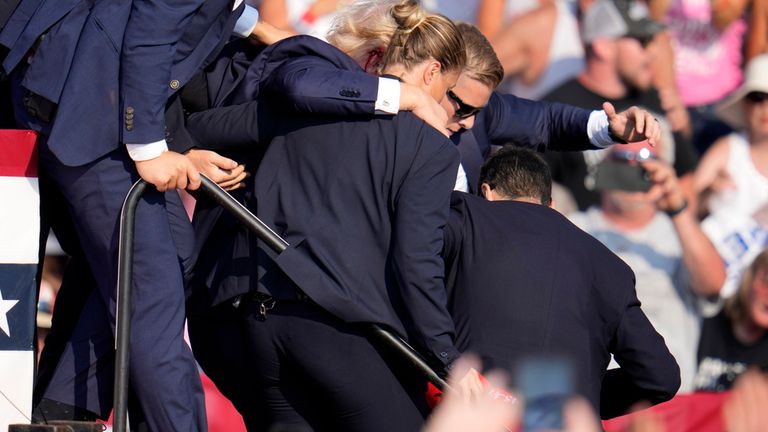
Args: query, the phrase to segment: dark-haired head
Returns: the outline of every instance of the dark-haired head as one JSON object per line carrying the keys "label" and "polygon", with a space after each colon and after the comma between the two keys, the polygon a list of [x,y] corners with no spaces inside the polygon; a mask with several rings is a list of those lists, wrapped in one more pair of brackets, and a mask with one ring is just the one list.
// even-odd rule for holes
{"label": "dark-haired head", "polygon": [[534,202],[549,206],[552,201],[551,195],[552,183],[550,170],[545,161],[536,153],[528,149],[507,146],[501,149],[488,160],[483,166],[480,174],[479,189],[487,199],[492,195],[497,199],[508,200],[516,200]]}

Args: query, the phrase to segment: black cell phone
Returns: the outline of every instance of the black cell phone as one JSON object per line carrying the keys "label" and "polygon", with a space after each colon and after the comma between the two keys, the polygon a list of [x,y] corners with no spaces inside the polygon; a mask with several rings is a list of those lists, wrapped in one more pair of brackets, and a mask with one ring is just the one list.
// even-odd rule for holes
{"label": "black cell phone", "polygon": [[515,369],[514,376],[515,386],[523,397],[525,406],[523,417],[523,432],[548,431],[563,430],[563,408],[567,400],[573,396],[573,372],[571,363],[560,357],[532,357],[519,363]]}
{"label": "black cell phone", "polygon": [[646,192],[652,187],[652,182],[648,173],[647,173],[640,164],[606,159],[598,164],[595,179],[595,190],[618,190],[632,192]]}

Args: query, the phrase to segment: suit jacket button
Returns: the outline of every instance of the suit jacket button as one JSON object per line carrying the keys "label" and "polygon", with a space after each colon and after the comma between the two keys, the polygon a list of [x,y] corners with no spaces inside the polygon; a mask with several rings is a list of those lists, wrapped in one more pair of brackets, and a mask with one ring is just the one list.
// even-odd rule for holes
{"label": "suit jacket button", "polygon": [[125,110],[126,114],[133,114],[134,112],[134,108],[129,106]]}
{"label": "suit jacket button", "polygon": [[180,84],[180,83],[178,80],[174,79],[170,81],[169,85],[171,89],[175,90],[179,88]]}
{"label": "suit jacket button", "polygon": [[128,120],[132,120],[134,118],[134,114],[132,113],[126,113],[125,117],[127,121]]}
{"label": "suit jacket button", "polygon": [[132,131],[133,129],[133,124],[126,124],[125,129],[128,131]]}

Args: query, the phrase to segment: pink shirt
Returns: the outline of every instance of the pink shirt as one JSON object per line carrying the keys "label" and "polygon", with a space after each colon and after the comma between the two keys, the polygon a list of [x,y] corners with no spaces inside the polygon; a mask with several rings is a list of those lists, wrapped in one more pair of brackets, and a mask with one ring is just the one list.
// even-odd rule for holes
{"label": "pink shirt", "polygon": [[683,102],[689,107],[717,102],[733,91],[741,84],[742,78],[741,62],[742,39],[746,30],[746,22],[740,18],[727,27],[724,32],[719,32],[711,22],[711,0],[675,0],[670,8],[666,18],[669,31],[671,35],[675,56],[677,82]]}

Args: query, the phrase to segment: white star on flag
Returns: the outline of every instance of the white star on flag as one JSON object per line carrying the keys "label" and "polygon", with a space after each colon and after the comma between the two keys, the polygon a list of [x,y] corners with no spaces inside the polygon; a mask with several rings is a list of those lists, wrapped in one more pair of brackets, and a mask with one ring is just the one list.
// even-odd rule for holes
{"label": "white star on flag", "polygon": [[8,321],[7,314],[18,302],[20,300],[4,300],[2,296],[2,292],[0,290],[0,329],[10,338],[10,330]]}

